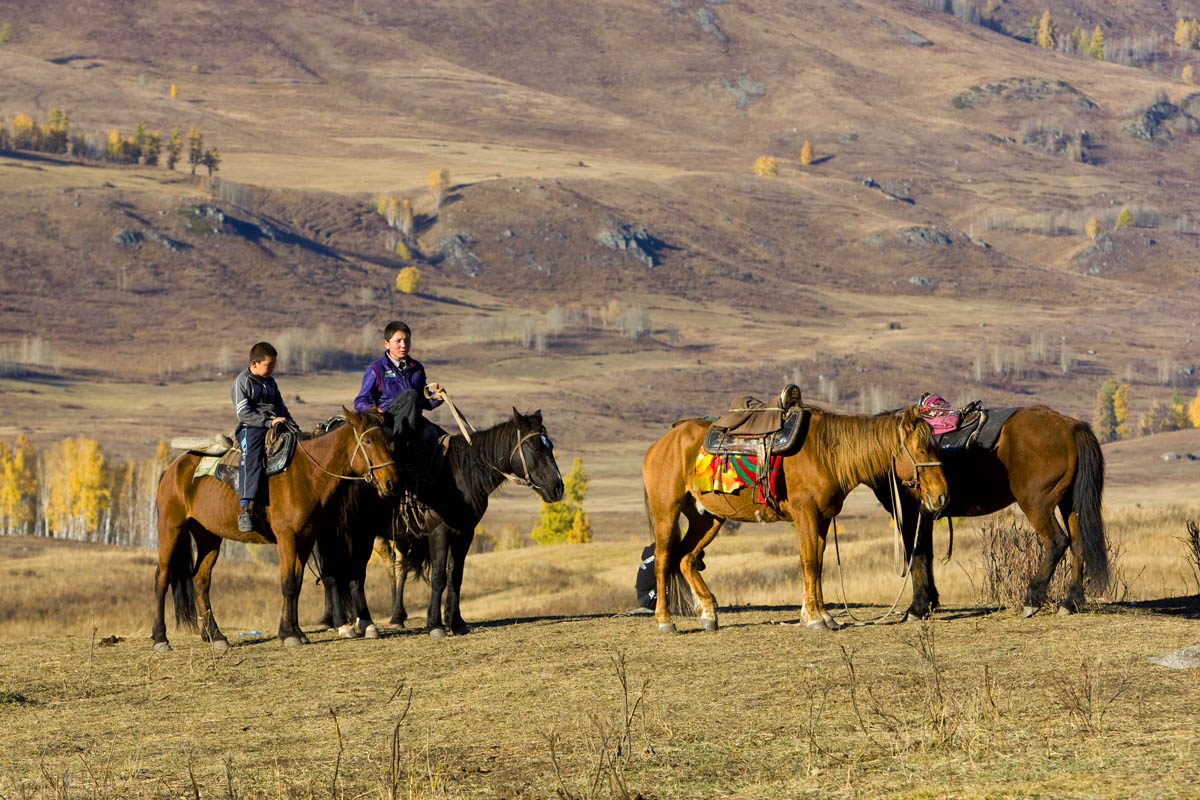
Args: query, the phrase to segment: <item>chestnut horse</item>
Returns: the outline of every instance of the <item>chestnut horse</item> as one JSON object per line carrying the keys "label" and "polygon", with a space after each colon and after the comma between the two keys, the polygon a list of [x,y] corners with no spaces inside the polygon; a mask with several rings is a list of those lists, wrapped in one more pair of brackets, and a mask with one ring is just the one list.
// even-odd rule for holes
{"label": "chestnut horse", "polygon": [[[1095,592],[1102,592],[1108,583],[1108,556],[1100,509],[1104,478],[1104,458],[1098,441],[1088,424],[1041,405],[1017,409],[1004,424],[995,446],[989,450],[975,448],[942,450],[943,467],[950,490],[950,503],[943,513],[947,517],[979,516],[994,513],[1016,502],[1042,540],[1042,559],[1025,592],[1023,616],[1030,617],[1046,602],[1048,586],[1057,565],[1069,546],[1072,553],[1072,575],[1066,595],[1059,608],[1059,614],[1071,614],[1084,604],[1084,573]],[[926,618],[938,604],[932,564],[932,519],[921,514],[919,525],[913,502],[901,497],[902,529],[906,549],[912,559],[913,597],[908,614]],[[893,506],[885,483],[872,488],[889,513]],[[1067,525],[1065,530],[1054,515],[1056,507]]]}
{"label": "chestnut horse", "polygon": [[[808,417],[800,448],[782,458],[783,489],[775,504],[755,503],[753,486],[732,495],[699,491],[694,485],[694,469],[709,422],[700,418],[680,421],[648,450],[643,466],[646,507],[655,538],[656,616],[661,632],[676,631],[667,607],[666,588],[670,574],[680,571],[692,590],[704,629],[717,630],[716,600],[694,565],[699,554],[717,534],[725,519],[771,522],[790,520],[795,526],[805,580],[803,616],[810,630],[838,629],[839,625],[825,608],[821,583],[823,554],[830,522],[840,511],[847,495],[859,484],[872,485],[894,474],[931,515],[940,513],[947,501],[947,488],[930,428],[911,406],[895,414],[874,416],[846,415],[807,406]],[[679,514],[688,519],[688,532],[680,538]]]}
{"label": "chestnut horse", "polygon": [[[155,578],[156,616],[152,631],[155,650],[171,650],[165,631],[164,606],[167,587],[172,586],[177,623],[197,629],[197,604],[202,621],[201,637],[219,649],[228,648],[228,641],[216,623],[208,598],[212,569],[218,557],[222,537],[257,544],[273,543],[277,546],[283,602],[278,638],[287,646],[308,643],[298,624],[298,601],[304,565],[310,555],[320,526],[333,523],[327,519],[337,487],[346,479],[370,483],[381,496],[390,496],[398,478],[390,450],[390,436],[380,415],[343,410],[348,424],[296,443],[299,450],[286,470],[268,478],[268,502],[252,533],[238,531],[239,502],[235,492],[215,478],[195,480],[193,475],[202,456],[187,453],[174,460],[161,477],[157,495],[159,560]],[[194,562],[191,541],[197,543]]]}

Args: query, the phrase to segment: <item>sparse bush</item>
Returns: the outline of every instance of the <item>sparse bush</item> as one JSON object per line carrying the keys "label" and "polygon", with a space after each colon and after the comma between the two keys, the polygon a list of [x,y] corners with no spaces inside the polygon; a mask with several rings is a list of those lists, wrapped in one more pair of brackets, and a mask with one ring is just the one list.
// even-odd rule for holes
{"label": "sparse bush", "polygon": [[10,22],[6,21],[0,25],[0,46],[7,44],[11,38],[11,26]]}
{"label": "sparse bush", "polygon": [[[1023,606],[1027,587],[1041,560],[1042,545],[1040,536],[1024,522],[1019,522],[1010,512],[999,517],[984,518],[980,526],[980,548],[983,570],[979,601],[1007,608],[1018,608]],[[1050,583],[1047,599],[1056,603],[1065,598],[1070,570],[1060,563]]]}
{"label": "sparse bush", "polygon": [[[401,292],[407,294],[413,294],[417,292],[420,282],[421,274],[419,268],[412,266],[406,266],[399,271],[396,278],[396,289]],[[398,244],[403,247],[403,241]]]}
{"label": "sparse bush", "polygon": [[326,323],[321,323],[314,329],[289,328],[282,331],[272,340],[279,353],[278,359],[279,369],[281,373],[302,373],[324,369],[331,369],[358,364],[358,359],[355,354],[347,352],[337,345],[332,329]]}
{"label": "sparse bush", "polygon": [[1195,71],[1192,64],[1185,64],[1181,71],[1181,80],[1186,83],[1191,84],[1196,84]]}
{"label": "sparse bush", "polygon": [[649,323],[645,308],[640,306],[632,306],[622,310],[616,320],[619,331],[625,339],[636,340],[646,333]]}
{"label": "sparse bush", "polygon": [[775,158],[771,156],[764,155],[757,158],[754,164],[754,175],[762,177],[772,177],[777,176],[777,166]]}
{"label": "sparse bush", "polygon": [[1100,223],[1099,219],[1096,215],[1092,215],[1088,219],[1085,225],[1084,230],[1085,234],[1090,238],[1094,240],[1100,233]]}

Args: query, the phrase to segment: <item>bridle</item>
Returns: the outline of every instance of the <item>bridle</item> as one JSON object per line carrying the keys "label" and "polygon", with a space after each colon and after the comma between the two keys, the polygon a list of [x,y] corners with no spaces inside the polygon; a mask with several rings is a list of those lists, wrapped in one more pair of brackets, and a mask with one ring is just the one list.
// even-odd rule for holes
{"label": "bridle", "polygon": [[518,485],[532,488],[541,494],[543,488],[532,479],[530,470],[523,446],[525,442],[532,438],[541,437],[544,441],[548,450],[552,450],[552,446],[544,431],[535,430],[522,436],[510,452],[507,460],[511,468],[514,455],[519,453],[524,476],[520,476],[504,471],[494,465],[488,464],[496,471]]}
{"label": "bridle", "polygon": [[920,477],[919,468],[924,467],[941,467],[943,462],[937,461],[930,461],[918,462],[913,455],[908,446],[902,428],[898,428],[898,435],[902,451],[909,460],[913,468],[913,477],[902,482],[908,489],[916,489],[919,494],[920,488]]}
{"label": "bridle", "polygon": [[392,465],[396,462],[391,460],[377,464],[373,464],[364,444],[364,438],[372,431],[381,430],[381,426],[375,425],[362,431],[355,431],[356,440],[354,450],[350,456],[349,467],[352,468],[356,457],[361,452],[368,469],[364,475],[343,475],[326,470],[304,447],[303,443],[298,441],[297,444],[301,450],[318,469],[328,475],[347,480],[360,480],[370,484],[374,482],[374,471],[383,467]]}

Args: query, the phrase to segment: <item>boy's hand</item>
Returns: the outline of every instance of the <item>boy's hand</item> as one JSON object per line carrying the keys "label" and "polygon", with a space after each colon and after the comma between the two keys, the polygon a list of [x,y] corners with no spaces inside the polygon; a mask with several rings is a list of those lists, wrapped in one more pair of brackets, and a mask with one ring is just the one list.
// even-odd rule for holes
{"label": "boy's hand", "polygon": [[270,421],[270,425],[273,426],[286,422],[286,418],[280,416],[276,416]]}
{"label": "boy's hand", "polygon": [[444,388],[437,382],[433,382],[427,386],[430,390],[430,396],[440,399],[444,399]]}

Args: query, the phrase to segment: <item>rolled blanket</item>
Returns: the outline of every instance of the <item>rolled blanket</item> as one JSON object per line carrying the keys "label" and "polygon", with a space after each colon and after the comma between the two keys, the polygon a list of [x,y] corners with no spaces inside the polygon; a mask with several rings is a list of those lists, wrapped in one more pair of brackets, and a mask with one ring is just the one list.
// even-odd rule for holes
{"label": "rolled blanket", "polygon": [[171,448],[206,455],[220,455],[232,449],[235,445],[232,439],[224,434],[217,434],[207,437],[175,437],[169,443]]}

